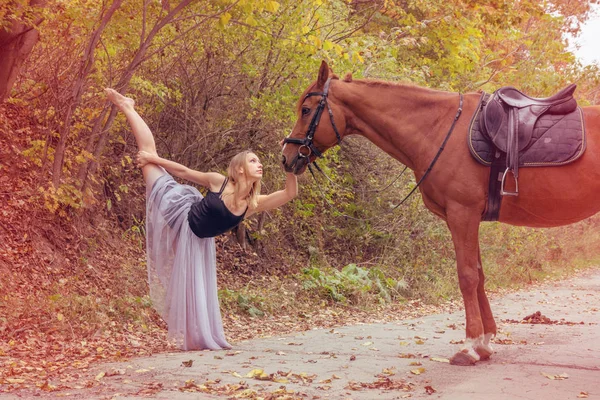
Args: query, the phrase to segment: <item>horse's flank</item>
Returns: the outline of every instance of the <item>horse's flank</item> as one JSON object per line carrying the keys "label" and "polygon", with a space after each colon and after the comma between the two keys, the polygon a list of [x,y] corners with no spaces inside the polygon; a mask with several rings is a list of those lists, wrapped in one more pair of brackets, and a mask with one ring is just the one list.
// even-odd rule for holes
{"label": "horse's flank", "polygon": [[[346,121],[346,135],[357,134],[364,136],[390,155],[411,168],[418,179],[425,173],[443,140],[458,108],[459,99],[458,94],[430,89],[408,84],[366,80],[354,80],[348,82],[332,81],[330,93],[331,106],[337,121],[339,113],[334,112],[337,107],[341,108]],[[519,197],[504,197],[499,221],[511,224],[536,227],[549,227],[573,223],[593,215],[600,210],[600,202],[595,200],[600,191],[600,143],[598,139],[599,107],[584,107],[583,111],[588,133],[587,150],[579,160],[562,167],[538,167],[521,169]],[[489,169],[475,162],[468,151],[466,140],[468,125],[478,103],[480,93],[466,93],[462,115],[436,167],[422,185],[421,192],[428,207],[435,213],[445,219],[448,201],[455,201],[481,215],[485,210]]]}

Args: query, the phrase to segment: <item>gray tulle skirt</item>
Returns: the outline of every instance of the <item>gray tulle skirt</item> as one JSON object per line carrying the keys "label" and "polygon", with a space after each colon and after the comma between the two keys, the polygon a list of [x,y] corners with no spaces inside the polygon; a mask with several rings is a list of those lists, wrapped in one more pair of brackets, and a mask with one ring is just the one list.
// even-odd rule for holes
{"label": "gray tulle skirt", "polygon": [[194,187],[177,183],[170,174],[165,173],[155,183],[147,195],[146,235],[147,253],[147,263],[150,294],[154,307],[168,325],[168,334],[183,350],[232,348],[225,339],[220,312],[217,289],[215,243],[213,238],[198,238],[190,229],[187,218],[191,205],[203,198],[200,192]]}

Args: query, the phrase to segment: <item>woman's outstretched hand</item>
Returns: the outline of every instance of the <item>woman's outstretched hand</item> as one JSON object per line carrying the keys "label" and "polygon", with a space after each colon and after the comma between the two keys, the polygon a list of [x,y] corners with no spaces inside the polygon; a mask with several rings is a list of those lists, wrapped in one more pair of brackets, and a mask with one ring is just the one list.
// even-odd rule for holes
{"label": "woman's outstretched hand", "polygon": [[154,162],[152,160],[154,156],[150,153],[145,151],[139,151],[137,154],[136,158],[137,164],[138,167],[142,168],[149,163],[150,163]]}

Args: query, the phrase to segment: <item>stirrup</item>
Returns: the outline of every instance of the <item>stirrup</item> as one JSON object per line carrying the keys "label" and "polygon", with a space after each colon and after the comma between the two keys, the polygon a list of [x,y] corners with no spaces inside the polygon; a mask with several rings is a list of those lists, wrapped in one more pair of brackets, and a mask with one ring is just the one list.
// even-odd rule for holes
{"label": "stirrup", "polygon": [[[518,196],[518,180],[513,171],[511,169],[507,168],[504,173],[502,177],[500,194],[503,196],[507,195],[510,196]],[[504,190],[505,184],[505,179],[509,171],[514,173],[513,175],[515,183],[515,191],[506,191]]]}

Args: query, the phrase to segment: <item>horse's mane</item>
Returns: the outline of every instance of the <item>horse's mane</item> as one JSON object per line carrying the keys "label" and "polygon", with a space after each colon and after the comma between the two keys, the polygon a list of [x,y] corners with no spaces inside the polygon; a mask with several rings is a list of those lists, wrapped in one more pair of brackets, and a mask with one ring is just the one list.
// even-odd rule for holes
{"label": "horse's mane", "polygon": [[416,89],[420,89],[427,92],[432,90],[432,89],[416,85],[412,82],[404,80],[398,81],[387,81],[379,79],[353,79],[352,75],[351,73],[347,73],[343,80],[345,82],[350,82],[368,86],[369,87],[399,87]]}

